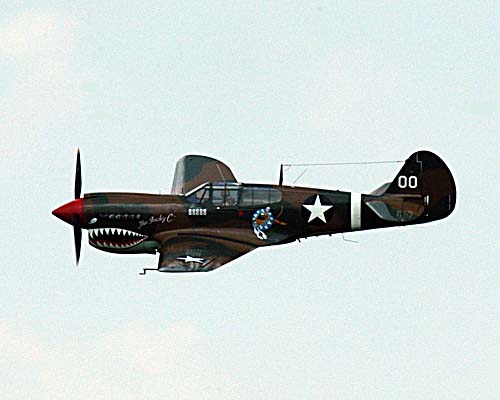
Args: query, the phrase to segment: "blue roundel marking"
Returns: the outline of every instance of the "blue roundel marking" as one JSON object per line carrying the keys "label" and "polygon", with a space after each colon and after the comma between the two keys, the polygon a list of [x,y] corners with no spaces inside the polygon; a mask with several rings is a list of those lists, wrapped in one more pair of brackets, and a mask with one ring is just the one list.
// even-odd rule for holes
{"label": "blue roundel marking", "polygon": [[274,222],[274,217],[269,207],[268,207],[257,210],[253,213],[252,218],[252,223],[253,227],[258,229],[261,231],[265,231],[269,230],[272,226]]}

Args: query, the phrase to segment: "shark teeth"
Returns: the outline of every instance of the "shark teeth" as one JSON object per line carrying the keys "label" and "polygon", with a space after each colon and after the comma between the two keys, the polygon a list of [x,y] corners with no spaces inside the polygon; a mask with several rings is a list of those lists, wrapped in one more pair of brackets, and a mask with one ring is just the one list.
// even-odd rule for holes
{"label": "shark teeth", "polygon": [[146,240],[147,236],[131,231],[119,228],[101,228],[97,229],[89,229],[89,243],[95,247],[116,250],[127,249],[135,246],[145,240]]}

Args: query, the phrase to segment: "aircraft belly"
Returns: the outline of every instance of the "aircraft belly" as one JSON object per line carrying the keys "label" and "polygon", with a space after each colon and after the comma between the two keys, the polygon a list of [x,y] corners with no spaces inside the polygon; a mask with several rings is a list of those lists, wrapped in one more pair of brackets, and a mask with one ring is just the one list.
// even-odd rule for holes
{"label": "aircraft belly", "polygon": [[265,246],[274,244],[286,239],[287,235],[269,235],[267,240],[262,240],[257,237],[251,228],[232,228],[216,229],[207,227],[205,228],[189,228],[160,232],[152,237],[156,240],[161,243],[176,237],[186,237],[194,235],[199,237],[223,239],[246,244],[256,247]]}

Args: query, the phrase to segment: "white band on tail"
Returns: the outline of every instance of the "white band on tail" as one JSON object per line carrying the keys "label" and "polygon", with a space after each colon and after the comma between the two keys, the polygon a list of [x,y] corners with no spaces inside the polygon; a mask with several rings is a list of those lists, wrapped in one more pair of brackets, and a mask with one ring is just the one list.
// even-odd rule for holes
{"label": "white band on tail", "polygon": [[359,193],[351,193],[351,228],[354,232],[354,230],[359,230],[361,227],[361,194]]}

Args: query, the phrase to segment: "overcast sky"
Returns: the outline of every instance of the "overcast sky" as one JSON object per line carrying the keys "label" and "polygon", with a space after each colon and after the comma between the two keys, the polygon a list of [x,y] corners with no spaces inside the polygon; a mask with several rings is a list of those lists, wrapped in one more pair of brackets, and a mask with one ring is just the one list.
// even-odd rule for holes
{"label": "overcast sky", "polygon": [[[224,399],[499,399],[500,387],[500,292],[499,247],[500,9],[497,1],[327,2],[167,2],[132,2],[54,1],[3,2],[0,11],[0,226],[0,398],[5,399]],[[437,152],[456,176],[458,207],[449,218],[426,226],[355,233],[346,236],[359,243],[344,242],[340,236],[316,238],[279,247],[259,249],[212,273],[189,275],[149,274],[142,278],[137,272],[158,262],[152,255],[110,255],[90,247],[84,238],[80,266],[75,268],[72,229],[51,215],[51,210],[72,199],[76,148],[82,150],[83,192],[108,191],[170,192],[176,160],[186,154],[197,153],[217,157],[229,165],[239,180],[249,182],[277,182],[279,163],[403,160],[419,148]],[[396,176],[398,165],[309,169],[298,184],[367,193]],[[286,172],[285,183],[293,181],[302,171],[294,168]]]}

